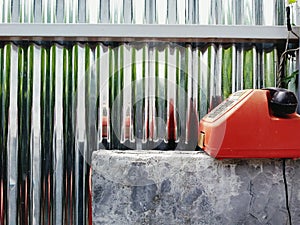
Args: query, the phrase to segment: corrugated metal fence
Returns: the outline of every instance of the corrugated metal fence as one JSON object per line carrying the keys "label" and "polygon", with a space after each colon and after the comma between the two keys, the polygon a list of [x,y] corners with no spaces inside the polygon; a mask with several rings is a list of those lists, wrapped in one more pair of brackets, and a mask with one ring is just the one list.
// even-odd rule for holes
{"label": "corrugated metal fence", "polygon": [[[21,224],[91,224],[90,171],[90,157],[93,150],[103,148],[114,149],[190,149],[196,146],[199,119],[231,93],[244,88],[258,88],[275,85],[278,60],[278,46],[271,43],[218,44],[214,43],[173,43],[157,42],[153,43],[81,42],[16,42],[1,42],[0,50],[0,224],[6,225]],[[141,1],[137,0],[127,1],[120,0],[102,1],[54,1],[0,0],[2,8],[0,17],[3,22],[14,22],[29,23],[33,22],[52,23],[58,22],[71,23],[83,22],[138,23],[157,23],[246,24],[255,25],[259,24],[276,25],[284,23],[284,6],[282,1],[237,1],[233,0],[223,1]],[[286,66],[288,73],[296,70],[296,63],[290,59]],[[290,88],[296,88],[291,81]]]}
{"label": "corrugated metal fence", "polygon": [[[284,24],[285,6],[285,1],[281,0],[243,0],[239,1],[233,0],[158,0],[66,0],[1,0],[2,11],[0,9],[0,17],[3,22],[40,23],[133,23],[142,24],[146,23],[171,24],[225,24],[229,25],[233,24],[254,25],[280,25]],[[292,4],[292,23],[299,24],[297,16],[299,13],[299,3]]]}

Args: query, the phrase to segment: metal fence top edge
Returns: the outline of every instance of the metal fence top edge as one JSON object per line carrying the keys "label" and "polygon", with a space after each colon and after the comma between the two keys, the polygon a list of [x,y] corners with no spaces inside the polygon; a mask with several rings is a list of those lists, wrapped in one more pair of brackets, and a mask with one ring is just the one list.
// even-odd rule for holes
{"label": "metal fence top edge", "polygon": [[[72,24],[38,24],[0,23],[0,40],[11,40],[15,41],[22,40],[48,40],[59,41],[63,40],[70,41],[118,41],[123,42],[146,41],[196,42],[227,42],[231,43],[248,42],[271,42],[275,43],[284,41],[287,37],[288,33],[286,26],[265,26],[227,25],[194,25],[190,24],[182,25],[139,24],[88,24],[84,23]],[[300,33],[300,27],[293,27],[294,31],[298,34]],[[296,41],[297,39],[292,33],[289,40]]]}

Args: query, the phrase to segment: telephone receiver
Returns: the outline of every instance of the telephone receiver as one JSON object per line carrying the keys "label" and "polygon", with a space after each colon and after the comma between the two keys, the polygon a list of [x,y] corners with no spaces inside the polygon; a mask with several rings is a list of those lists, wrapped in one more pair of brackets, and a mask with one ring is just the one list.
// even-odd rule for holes
{"label": "telephone receiver", "polygon": [[268,96],[269,106],[273,115],[277,117],[283,117],[281,118],[287,117],[287,116],[296,112],[298,104],[298,101],[296,96],[292,91],[282,88],[265,88],[262,90],[268,90],[270,95]]}

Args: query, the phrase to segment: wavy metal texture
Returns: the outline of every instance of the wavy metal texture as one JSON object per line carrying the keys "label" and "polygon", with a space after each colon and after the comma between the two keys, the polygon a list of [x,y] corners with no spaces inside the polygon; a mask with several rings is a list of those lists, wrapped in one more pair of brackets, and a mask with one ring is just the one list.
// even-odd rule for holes
{"label": "wavy metal texture", "polygon": [[[198,121],[208,112],[232,92],[247,88],[259,88],[275,85],[279,51],[277,46],[270,43],[259,44],[169,43],[133,43],[99,42],[95,43],[53,42],[2,42],[0,48],[0,225],[23,224],[57,224],[91,224],[90,167],[90,155],[96,149],[190,149],[196,146],[198,130]],[[230,0],[222,1],[180,0],[146,1],[135,0],[65,1],[37,0],[0,0],[0,17],[3,23],[109,23],[208,24],[216,24],[279,25],[284,24],[284,8],[283,1],[275,0],[246,0],[240,1]],[[296,69],[296,62],[291,59],[287,62],[286,69],[288,75]],[[295,4],[293,8],[293,15],[297,14],[299,6]],[[290,89],[296,89],[295,82],[290,82]]]}
{"label": "wavy metal texture", "polygon": [[[101,148],[112,149],[190,149],[196,146],[199,120],[233,91],[246,88],[258,88],[275,85],[278,56],[277,47],[271,44],[266,45],[256,44],[242,45],[236,44],[220,45],[203,43],[195,45],[184,43],[64,43],[64,45],[49,42],[39,43],[5,43],[0,47],[1,79],[0,99],[1,107],[1,214],[1,224],[84,224],[91,213],[87,207],[89,188],[90,157],[93,150]],[[293,70],[295,66],[290,60],[286,70]]]}
{"label": "wavy metal texture", "polygon": [[[162,0],[91,0],[88,1],[84,0],[1,0],[0,18],[2,18],[2,22],[41,23],[122,23],[145,24],[220,24],[233,25],[237,24],[250,25],[283,25],[285,22],[285,1],[279,0],[243,0],[239,1],[233,0]],[[292,13],[291,18],[293,24],[299,24],[299,16],[300,2],[291,4]]]}

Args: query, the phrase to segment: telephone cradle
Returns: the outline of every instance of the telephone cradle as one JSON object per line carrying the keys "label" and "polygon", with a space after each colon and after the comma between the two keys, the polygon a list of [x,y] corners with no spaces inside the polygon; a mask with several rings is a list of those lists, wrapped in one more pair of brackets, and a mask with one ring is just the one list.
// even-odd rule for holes
{"label": "telephone cradle", "polygon": [[210,112],[200,121],[199,130],[198,146],[211,156],[218,159],[231,158],[300,158],[300,115],[296,113],[297,105],[297,99],[294,93],[285,89],[275,88],[268,88],[266,89],[252,89],[239,91],[232,94],[219,105]]}

